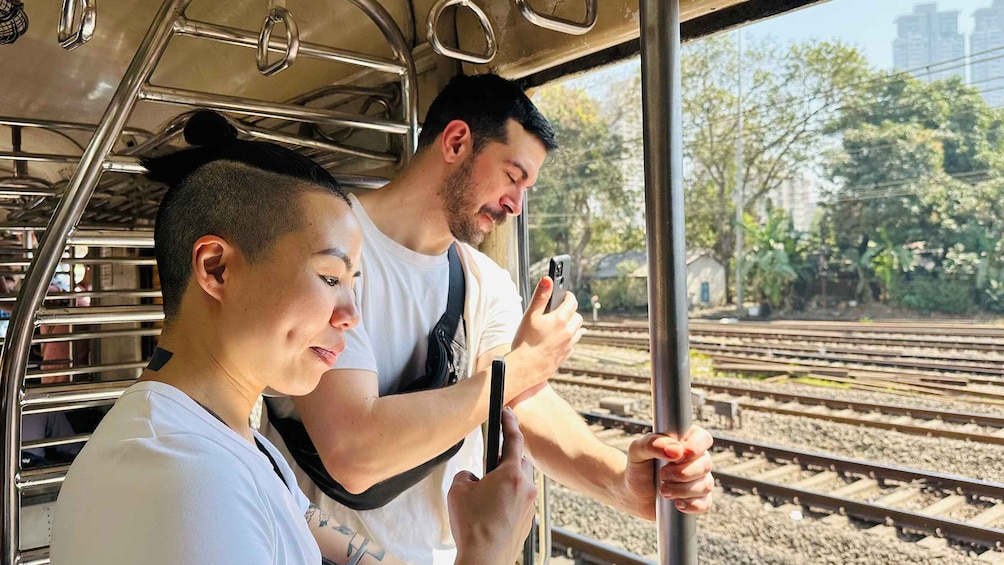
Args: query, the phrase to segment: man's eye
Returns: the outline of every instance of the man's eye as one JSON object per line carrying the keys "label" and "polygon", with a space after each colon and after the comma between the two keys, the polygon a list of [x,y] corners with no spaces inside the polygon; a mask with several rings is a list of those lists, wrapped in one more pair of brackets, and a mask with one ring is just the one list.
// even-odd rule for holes
{"label": "man's eye", "polygon": [[511,175],[507,173],[507,176],[511,184],[516,184],[516,182],[515,178]]}
{"label": "man's eye", "polygon": [[321,276],[321,279],[328,285],[333,287],[338,285],[339,284],[339,280],[337,278],[325,276]]}

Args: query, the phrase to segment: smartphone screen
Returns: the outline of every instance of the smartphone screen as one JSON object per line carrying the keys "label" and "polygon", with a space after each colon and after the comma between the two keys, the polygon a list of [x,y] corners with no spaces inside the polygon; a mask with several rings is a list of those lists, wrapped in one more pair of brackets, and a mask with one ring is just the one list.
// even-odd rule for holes
{"label": "smartphone screen", "polygon": [[486,462],[485,473],[491,472],[499,465],[501,446],[501,417],[504,399],[505,360],[501,357],[495,357],[492,363],[490,401],[488,420]]}
{"label": "smartphone screen", "polygon": [[570,261],[570,256],[566,254],[552,257],[550,261],[548,276],[552,279],[554,285],[552,293],[544,313],[550,312],[559,306],[564,300],[568,287],[567,278],[569,275]]}

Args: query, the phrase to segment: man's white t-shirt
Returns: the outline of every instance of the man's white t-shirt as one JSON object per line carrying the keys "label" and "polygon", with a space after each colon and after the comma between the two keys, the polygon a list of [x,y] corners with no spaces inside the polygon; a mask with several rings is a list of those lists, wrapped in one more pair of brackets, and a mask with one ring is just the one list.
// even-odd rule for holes
{"label": "man's white t-shirt", "polygon": [[[335,365],[335,369],[359,369],[377,372],[381,396],[397,391],[404,375],[409,380],[424,373],[429,333],[446,310],[449,282],[448,253],[436,256],[419,254],[395,242],[380,231],[354,196],[350,197],[363,231],[361,279],[356,286],[356,298],[361,318],[359,326],[346,332],[346,348]],[[261,429],[288,458],[307,496],[341,523],[373,539],[393,555],[412,565],[453,564],[457,552],[450,528],[446,496],[456,474],[465,469],[480,477],[483,473],[483,441],[480,427],[470,431],[459,452],[427,477],[382,508],[354,512],[327,497],[293,461],[279,435],[264,421]],[[465,320],[468,354],[467,377],[472,373],[478,357],[494,348],[511,343],[522,316],[521,300],[508,272],[469,245],[461,244],[458,249],[464,267],[466,291]],[[298,417],[289,399],[274,399],[270,404],[280,417]]]}
{"label": "man's white t-shirt", "polygon": [[199,564],[286,565],[320,564],[322,557],[304,518],[309,502],[297,486],[292,471],[271,443],[256,433],[256,437],[269,452],[286,480],[280,480],[268,458],[255,446],[222,423],[184,393],[165,383],[146,381],[131,386],[107,414],[72,465],[58,496],[52,530],[51,561],[54,565],[100,565],[123,564],[164,565]]}

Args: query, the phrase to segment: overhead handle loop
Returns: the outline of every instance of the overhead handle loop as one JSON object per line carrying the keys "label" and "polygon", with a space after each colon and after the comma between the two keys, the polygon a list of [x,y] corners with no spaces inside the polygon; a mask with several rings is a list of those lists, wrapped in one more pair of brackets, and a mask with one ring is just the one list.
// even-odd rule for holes
{"label": "overhead handle loop", "polygon": [[[298,54],[300,43],[298,26],[291,12],[283,7],[272,7],[266,16],[259,35],[256,58],[258,70],[265,76],[272,76],[287,68],[295,62]],[[286,49],[281,58],[271,63],[267,59],[273,28],[280,23],[284,24],[286,35]]]}
{"label": "overhead handle loop", "polygon": [[[427,37],[434,51],[441,55],[462,61],[477,64],[486,64],[492,61],[497,52],[497,44],[494,30],[485,12],[470,0],[439,0],[431,9],[427,23]],[[469,9],[477,18],[485,34],[486,46],[484,53],[477,53],[449,47],[443,44],[438,36],[438,25],[444,11],[451,6],[463,7]]]}
{"label": "overhead handle loop", "polygon": [[[86,43],[92,38],[96,25],[96,17],[97,13],[96,0],[63,0],[57,32],[57,38],[60,45],[67,50],[72,50]],[[78,2],[82,4],[80,20],[76,23],[75,18]]]}
{"label": "overhead handle loop", "polygon": [[586,12],[584,21],[580,22],[543,14],[533,9],[528,0],[515,0],[515,4],[525,19],[537,26],[546,29],[573,35],[583,35],[592,30],[596,22],[598,9],[598,0],[586,0]]}

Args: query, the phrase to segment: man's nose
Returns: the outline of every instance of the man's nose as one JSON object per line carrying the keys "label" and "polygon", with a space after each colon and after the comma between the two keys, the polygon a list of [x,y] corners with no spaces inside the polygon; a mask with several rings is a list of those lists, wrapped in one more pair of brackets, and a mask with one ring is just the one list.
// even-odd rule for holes
{"label": "man's nose", "polygon": [[522,212],[523,192],[519,191],[516,195],[508,194],[504,195],[500,200],[500,206],[505,210],[508,215],[517,216]]}

